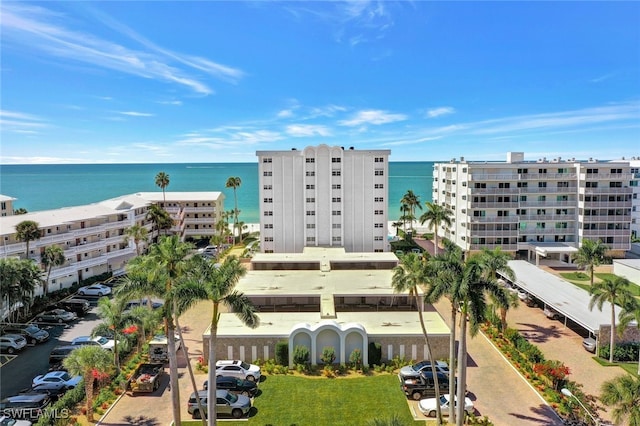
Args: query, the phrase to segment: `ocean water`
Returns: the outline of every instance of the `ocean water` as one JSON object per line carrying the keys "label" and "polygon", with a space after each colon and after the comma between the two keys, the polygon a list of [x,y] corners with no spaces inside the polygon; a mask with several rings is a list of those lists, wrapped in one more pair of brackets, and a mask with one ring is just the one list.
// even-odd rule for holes
{"label": "ocean water", "polygon": [[[161,191],[155,184],[155,175],[162,171],[169,175],[170,182],[167,191],[222,191],[226,197],[225,207],[228,211],[233,207],[233,189],[225,188],[226,180],[232,176],[241,178],[241,186],[236,189],[241,220],[247,223],[259,223],[258,163],[218,163],[164,164],[97,164],[75,165],[0,165],[0,194],[16,198],[13,208],[23,208],[31,212],[87,204],[131,193]],[[412,190],[419,196],[422,203],[431,201],[433,162],[389,162],[389,220],[396,220],[400,215],[400,200],[407,190]]]}

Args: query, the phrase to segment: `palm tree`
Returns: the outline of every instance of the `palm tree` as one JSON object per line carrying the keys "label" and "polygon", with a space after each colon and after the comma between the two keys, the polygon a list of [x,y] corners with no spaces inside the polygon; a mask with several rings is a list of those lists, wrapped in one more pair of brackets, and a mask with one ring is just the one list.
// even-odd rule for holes
{"label": "palm tree", "polygon": [[163,202],[166,207],[165,187],[169,187],[168,186],[170,182],[169,175],[164,172],[159,172],[155,177],[155,184],[162,189],[163,195]]}
{"label": "palm tree", "polygon": [[[479,255],[482,267],[485,272],[485,277],[489,279],[496,279],[498,271],[513,283],[516,279],[515,273],[508,263],[512,258],[511,254],[503,251],[499,246],[491,250],[484,247]],[[519,306],[519,300],[516,294],[508,293],[507,301],[507,305],[502,305],[496,300],[500,309],[501,327],[502,334],[506,332],[507,324],[506,319],[507,313],[510,308],[515,308]]]}
{"label": "palm tree", "polygon": [[140,253],[140,246],[139,248],[141,242],[147,242],[148,238],[148,232],[147,228],[136,223],[130,227],[126,228],[124,232],[125,233],[124,244],[128,244],[129,240],[133,240],[136,248],[136,253],[139,257]]}
{"label": "palm tree", "polygon": [[170,229],[173,224],[173,220],[167,211],[163,209],[156,204],[150,205],[146,214],[146,219],[151,221],[153,225],[153,230],[155,231],[154,240],[157,241],[160,231]]}
{"label": "palm tree", "polygon": [[495,279],[486,277],[486,273],[478,256],[473,256],[465,261],[463,269],[463,275],[458,290],[462,319],[460,323],[460,342],[458,348],[458,383],[456,400],[460,402],[456,406],[456,426],[462,426],[465,418],[464,402],[466,387],[467,348],[466,344],[467,336],[467,323],[469,323],[470,336],[474,337],[478,332],[480,324],[485,321],[486,308],[487,304],[486,299],[487,294],[491,295],[501,306],[507,305],[507,290],[499,285]]}
{"label": "palm tree", "polygon": [[415,219],[415,215],[416,209],[422,210],[422,206],[420,201],[420,197],[413,192],[412,190],[408,190],[403,196],[401,200],[400,199],[401,204],[406,205],[408,208],[409,217],[411,218],[411,224]]}
{"label": "palm tree", "polygon": [[28,259],[6,258],[0,258],[0,293],[7,309],[7,315],[13,323],[18,316],[20,307],[24,307],[27,314],[32,302],[36,286],[41,280],[41,270],[34,262]]}
{"label": "palm tree", "polygon": [[241,177],[229,177],[225,183],[226,188],[233,188],[234,196],[234,238],[237,231],[238,223],[238,216],[239,212],[238,208],[237,199],[236,189],[241,185]]}
{"label": "palm tree", "polygon": [[80,375],[83,377],[85,386],[87,418],[89,422],[94,422],[93,411],[93,393],[94,383],[97,378],[108,374],[113,367],[112,360],[108,352],[98,346],[86,345],[72,351],[68,357],[64,359],[63,364],[70,374],[75,376]]}
{"label": "palm tree", "polygon": [[602,384],[600,400],[608,407],[613,407],[611,412],[614,420],[617,425],[624,424],[631,426],[640,426],[640,378],[628,374],[624,374]]}
{"label": "palm tree", "polygon": [[113,333],[114,342],[113,355],[114,364],[118,370],[120,366],[119,362],[118,341],[121,331],[133,322],[130,315],[125,311],[127,300],[122,298],[116,298],[112,300],[106,297],[98,299],[98,314],[105,324]]}
{"label": "palm tree", "polygon": [[[247,272],[236,256],[228,256],[221,265],[217,266],[213,263],[199,256],[193,258],[193,266],[190,270],[188,281],[195,286],[191,287],[199,300],[210,300],[212,304],[212,314],[210,328],[208,369],[209,372],[208,403],[207,409],[209,425],[216,425],[216,408],[215,404],[216,386],[215,368],[216,362],[216,346],[221,304],[227,307],[229,311],[235,313],[244,325],[253,328],[259,327],[259,318],[256,312],[256,308],[246,295],[234,290],[240,278]],[[187,297],[181,297],[181,301],[189,301]],[[195,302],[191,298],[191,303]]]}
{"label": "palm tree", "polygon": [[438,254],[438,248],[439,244],[438,239],[438,228],[443,224],[450,226],[452,225],[452,220],[453,212],[447,208],[431,202],[426,202],[426,212],[420,216],[420,223],[423,224],[427,222],[430,229],[433,229],[434,233],[434,254]]}
{"label": "palm tree", "polygon": [[48,291],[48,287],[50,275],[53,267],[62,266],[66,260],[65,258],[64,251],[59,245],[55,245],[45,247],[43,254],[41,259],[43,264],[47,271],[46,279],[43,282],[43,294],[47,295]]}
{"label": "palm tree", "polygon": [[29,258],[29,249],[30,241],[33,241],[39,239],[41,235],[39,228],[39,225],[36,221],[26,220],[21,222],[16,225],[16,235],[17,239],[21,241],[26,243],[26,258]]}
{"label": "palm tree", "polygon": [[[176,314],[174,306],[175,288],[188,269],[188,258],[193,248],[191,244],[181,242],[178,235],[162,237],[158,244],[151,245],[149,254],[135,258],[128,266],[128,270],[135,276],[143,278],[145,291],[153,291],[153,295],[165,299],[162,309],[163,318],[165,323],[165,332],[168,337],[168,350],[170,374],[170,384],[172,391],[172,407],[174,424],[181,424],[180,401],[178,379],[177,358],[175,340],[171,337],[175,335],[175,326],[174,315]],[[122,293],[126,294],[128,290],[123,288]]]}
{"label": "palm tree", "polygon": [[29,212],[24,208],[19,208],[14,210],[14,215],[21,215],[26,214]]}
{"label": "palm tree", "polygon": [[592,287],[594,284],[594,272],[595,268],[604,262],[605,254],[608,248],[601,240],[594,241],[585,239],[582,244],[577,253],[573,254],[573,261],[581,268],[589,272],[590,276],[590,283]]}
{"label": "palm tree", "polygon": [[[437,378],[436,363],[433,357],[428,332],[425,325],[421,306],[419,293],[420,287],[425,281],[425,269],[421,257],[414,253],[410,253],[402,257],[401,264],[393,268],[392,284],[394,293],[407,293],[415,299],[417,309],[420,323],[427,348],[427,354],[431,363],[431,370],[434,378]],[[440,408],[440,404],[436,404],[436,417],[438,426],[442,423],[442,417]],[[435,386],[435,397],[438,401],[440,396],[438,380],[434,380]]]}
{"label": "palm tree", "polygon": [[[449,355],[450,364],[449,387],[449,395],[450,401],[455,400],[456,352],[456,334],[457,314],[460,304],[461,296],[458,294],[463,277],[464,254],[460,248],[450,241],[444,240],[445,251],[429,259],[427,265],[428,286],[424,298],[428,303],[435,303],[444,296],[448,298],[451,304],[450,313],[450,323],[451,321]],[[449,407],[449,422],[455,422],[455,408],[452,403]]]}
{"label": "palm tree", "polygon": [[615,332],[616,328],[615,305],[617,304],[624,306],[627,301],[633,297],[630,288],[630,283],[626,278],[620,277],[616,277],[612,279],[606,279],[600,282],[593,284],[590,288],[591,299],[589,303],[589,308],[591,311],[595,305],[602,312],[603,303],[608,302],[611,304],[611,326],[610,335],[609,362],[613,364],[613,357],[615,346]]}
{"label": "palm tree", "polygon": [[[634,297],[633,297],[623,302],[622,309],[619,314],[619,322],[617,331],[618,335],[623,336],[624,332],[631,322],[635,322],[636,327],[640,327],[640,301]],[[640,354],[639,352],[638,369],[638,375],[640,375]]]}

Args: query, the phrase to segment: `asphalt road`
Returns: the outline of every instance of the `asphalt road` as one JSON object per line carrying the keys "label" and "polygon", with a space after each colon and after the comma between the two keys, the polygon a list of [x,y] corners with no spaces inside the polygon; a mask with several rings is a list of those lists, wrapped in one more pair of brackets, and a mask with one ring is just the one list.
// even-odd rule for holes
{"label": "asphalt road", "polygon": [[84,297],[92,303],[92,309],[84,316],[68,324],[62,324],[34,323],[49,332],[50,338],[45,342],[35,345],[29,345],[14,357],[4,356],[0,357],[0,399],[17,394],[19,391],[31,387],[32,379],[37,375],[46,373],[49,369],[49,355],[54,346],[69,344],[76,337],[84,335],[90,335],[93,328],[101,322],[96,312],[97,299]]}

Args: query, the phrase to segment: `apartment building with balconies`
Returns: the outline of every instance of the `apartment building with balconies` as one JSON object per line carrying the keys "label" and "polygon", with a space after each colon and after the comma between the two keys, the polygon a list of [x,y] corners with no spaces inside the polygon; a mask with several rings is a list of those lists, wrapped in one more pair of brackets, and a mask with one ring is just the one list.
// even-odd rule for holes
{"label": "apartment building with balconies", "polygon": [[[165,204],[162,193],[136,193],[86,205],[0,217],[0,258],[13,257],[30,258],[42,266],[42,256],[46,247],[56,245],[64,250],[65,264],[53,268],[49,277],[49,291],[55,291],[87,278],[109,272],[116,273],[123,271],[127,262],[137,254],[134,240],[125,241],[125,230],[136,224],[147,228],[151,237],[152,224],[146,217],[150,205],[158,203]],[[175,225],[171,231],[181,236],[183,240],[189,237],[205,237],[214,235],[216,222],[222,216],[224,195],[220,192],[166,192],[166,206],[175,219]],[[29,242],[29,254],[26,243],[18,240],[16,234],[16,225],[25,220],[37,222],[41,234],[39,238]],[[144,252],[149,243],[141,242],[140,251]],[[42,289],[36,289],[36,295],[41,294]]]}
{"label": "apartment building with balconies", "polygon": [[13,215],[13,201],[15,201],[15,198],[7,196],[0,194],[0,217],[8,216]]}
{"label": "apartment building with balconies", "polygon": [[584,239],[602,240],[614,255],[620,255],[630,247],[630,235],[633,177],[628,161],[613,162],[590,159],[586,161],[541,158],[535,161],[525,161],[523,152],[507,153],[507,162],[477,162],[454,159],[447,163],[434,163],[433,202],[447,207],[454,212],[452,227],[443,227],[439,234],[454,242],[466,251],[473,252],[486,248],[500,247],[506,251],[514,252],[530,249],[533,244],[556,243],[578,248]]}
{"label": "apartment building with balconies", "polygon": [[382,252],[390,250],[387,239],[388,195],[388,164],[389,150],[359,150],[323,145],[307,147],[303,150],[277,151],[258,151],[259,175],[260,221],[261,250],[266,253],[301,253],[305,247],[342,247],[348,252]]}

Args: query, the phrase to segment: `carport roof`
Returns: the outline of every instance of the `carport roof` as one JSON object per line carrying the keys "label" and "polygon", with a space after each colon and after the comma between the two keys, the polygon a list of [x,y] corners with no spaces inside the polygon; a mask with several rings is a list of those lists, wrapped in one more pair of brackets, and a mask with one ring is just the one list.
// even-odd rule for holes
{"label": "carport roof", "polygon": [[[589,311],[589,304],[591,297],[588,292],[557,276],[541,269],[526,261],[520,260],[509,261],[509,265],[516,275],[516,285],[583,327],[593,333],[597,332],[601,325],[611,325],[611,303],[605,302],[602,307],[602,312],[596,307]],[[617,319],[620,309],[616,305],[615,310]]]}

